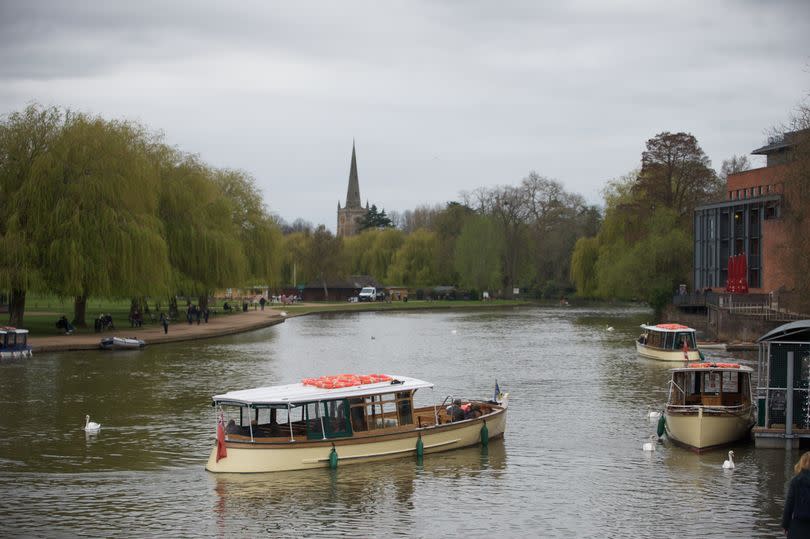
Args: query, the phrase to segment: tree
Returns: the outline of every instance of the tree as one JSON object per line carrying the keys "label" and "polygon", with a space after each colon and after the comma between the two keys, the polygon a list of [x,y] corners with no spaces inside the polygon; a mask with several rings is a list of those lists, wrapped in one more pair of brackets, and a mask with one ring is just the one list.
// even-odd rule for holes
{"label": "tree", "polygon": [[387,279],[389,283],[408,286],[429,286],[436,283],[435,263],[437,256],[437,242],[435,233],[423,229],[419,229],[406,237],[404,243],[396,253],[389,268]]}
{"label": "tree", "polygon": [[125,122],[113,122],[80,114],[72,116],[20,192],[35,227],[36,243],[42,247],[38,260],[47,289],[60,295],[74,297],[74,325],[85,325],[86,298],[93,295],[128,297],[143,296],[155,291],[164,291],[169,273],[167,250],[157,212],[159,185],[157,172],[144,151],[150,137],[141,126]]}
{"label": "tree", "polygon": [[370,209],[368,209],[365,215],[359,220],[359,229],[360,231],[368,229],[379,228],[388,228],[393,227],[393,223],[389,217],[386,214],[384,209],[380,211],[377,209],[376,205],[372,205]]}
{"label": "tree", "polygon": [[503,257],[503,240],[497,225],[487,216],[477,215],[467,219],[455,244],[454,262],[460,285],[481,291],[488,290],[494,291],[500,287],[502,281],[501,264]]}
{"label": "tree", "polygon": [[598,289],[598,282],[597,278],[596,265],[599,258],[599,243],[597,237],[582,237],[577,240],[572,254],[570,267],[571,279],[575,286],[580,296],[587,297],[596,297]]}
{"label": "tree", "polygon": [[[266,284],[272,286],[279,284],[281,274],[280,266],[277,262],[281,244],[281,231],[264,205],[262,195],[253,178],[243,171],[221,170],[214,173],[214,181],[231,203],[231,218],[238,231],[243,250],[246,255],[246,279],[251,284]],[[201,300],[201,304],[205,303],[206,294]]]}
{"label": "tree", "polygon": [[306,263],[310,267],[312,272],[321,283],[323,287],[325,301],[329,299],[328,292],[327,281],[338,276],[338,266],[341,249],[341,238],[334,236],[324,225],[320,225],[311,236],[306,255]]}
{"label": "tree", "polygon": [[736,174],[750,169],[750,163],[748,157],[744,155],[740,156],[734,155],[732,157],[723,161],[719,175],[719,179],[723,182],[727,181],[728,176],[732,174]]}
{"label": "tree", "polygon": [[65,114],[55,107],[44,108],[34,103],[20,112],[13,112],[0,121],[0,289],[9,289],[9,325],[23,327],[26,293],[33,286],[42,282],[38,261],[40,248],[35,243],[33,235],[35,224],[20,190],[30,181],[40,162],[49,151],[62,130]]}
{"label": "tree", "polygon": [[529,212],[525,191],[509,185],[493,190],[489,208],[489,213],[499,226],[503,240],[503,262],[502,267],[503,283],[507,297],[512,297],[514,285],[518,282],[518,277],[525,259],[526,220]]}
{"label": "tree", "polygon": [[691,228],[692,214],[695,207],[704,202],[710,201],[713,196],[722,189],[722,184],[710,165],[710,161],[701,148],[693,135],[681,132],[677,133],[662,132],[646,142],[646,149],[642,154],[642,162],[637,184],[633,188],[640,213],[648,214],[653,212],[655,208],[662,206],[674,210],[680,219],[681,224]]}
{"label": "tree", "polygon": [[429,229],[436,233],[437,241],[437,253],[436,268],[438,282],[450,284],[459,282],[459,276],[453,255],[456,249],[456,243],[467,221],[475,216],[475,212],[465,205],[455,202],[448,202],[444,208],[432,217]]}
{"label": "tree", "polygon": [[164,226],[172,272],[170,290],[187,295],[205,296],[211,289],[237,286],[243,282],[248,274],[248,265],[241,236],[242,231],[234,219],[235,209],[233,200],[229,199],[214,178],[215,172],[194,157],[180,154],[168,148],[162,147],[153,156],[160,169],[159,200],[159,214]]}

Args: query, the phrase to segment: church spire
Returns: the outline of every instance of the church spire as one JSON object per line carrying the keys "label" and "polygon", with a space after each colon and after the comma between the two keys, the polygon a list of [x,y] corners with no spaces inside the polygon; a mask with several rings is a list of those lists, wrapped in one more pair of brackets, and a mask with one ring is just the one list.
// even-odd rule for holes
{"label": "church spire", "polygon": [[345,208],[360,208],[361,206],[359,190],[359,184],[356,161],[355,144],[353,139],[352,154],[346,202]]}

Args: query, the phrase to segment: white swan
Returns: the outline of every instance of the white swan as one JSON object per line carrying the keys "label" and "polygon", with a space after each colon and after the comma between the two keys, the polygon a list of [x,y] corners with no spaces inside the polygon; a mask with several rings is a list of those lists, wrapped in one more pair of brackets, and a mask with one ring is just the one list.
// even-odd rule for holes
{"label": "white swan", "polygon": [[279,313],[281,317],[287,317],[287,313],[286,311],[282,311]]}
{"label": "white swan", "polygon": [[656,437],[655,435],[651,435],[649,439],[650,439],[650,441],[643,444],[642,449],[645,451],[655,451],[656,441]]}
{"label": "white swan", "polygon": [[97,432],[101,429],[101,424],[94,422],[90,422],[90,416],[86,414],[86,421],[84,429],[86,432],[93,433]]}
{"label": "white swan", "polygon": [[725,460],[723,464],[723,469],[735,469],[735,464],[733,460],[734,451],[729,451],[728,454],[728,460]]}
{"label": "white swan", "polygon": [[607,326],[606,331],[611,332],[615,331],[613,330],[615,329],[611,326]]}
{"label": "white swan", "polygon": [[648,407],[648,410],[647,417],[649,421],[657,421],[661,416],[661,412],[659,411],[652,410],[652,407]]}

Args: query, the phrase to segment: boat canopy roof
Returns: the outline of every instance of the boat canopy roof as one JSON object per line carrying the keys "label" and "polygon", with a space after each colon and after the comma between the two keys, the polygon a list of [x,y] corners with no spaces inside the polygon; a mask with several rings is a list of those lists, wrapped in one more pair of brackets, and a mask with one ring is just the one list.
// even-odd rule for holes
{"label": "boat canopy roof", "polygon": [[29,333],[29,330],[25,329],[19,329],[14,327],[10,327],[6,326],[7,327],[0,327],[0,334],[14,333],[19,334],[25,334]]}
{"label": "boat canopy roof", "polygon": [[433,388],[432,383],[404,376],[390,375],[393,380],[381,382],[329,389],[323,389],[310,385],[299,383],[239,390],[213,396],[212,399],[215,403],[240,405],[295,405],[317,401],[330,400],[415,390],[421,388]]}
{"label": "boat canopy roof", "polygon": [[671,372],[681,372],[690,371],[694,372],[696,371],[700,372],[707,371],[722,371],[745,372],[749,373],[753,372],[753,368],[746,366],[733,363],[716,363],[706,362],[704,363],[692,363],[686,366],[670,369]]}
{"label": "boat canopy roof", "polygon": [[641,324],[641,328],[645,330],[651,331],[666,332],[695,332],[695,329],[689,327],[684,325],[673,323],[669,323],[667,324],[661,324],[653,325]]}

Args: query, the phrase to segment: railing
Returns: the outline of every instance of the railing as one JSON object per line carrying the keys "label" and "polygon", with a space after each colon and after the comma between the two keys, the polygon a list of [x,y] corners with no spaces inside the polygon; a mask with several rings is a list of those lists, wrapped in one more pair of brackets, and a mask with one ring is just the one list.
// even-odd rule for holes
{"label": "railing", "polygon": [[759,294],[732,294],[707,292],[704,293],[680,294],[673,296],[672,302],[675,307],[713,307],[736,315],[752,317],[770,321],[790,321],[807,319],[810,315],[801,313],[798,300],[787,293]]}

